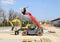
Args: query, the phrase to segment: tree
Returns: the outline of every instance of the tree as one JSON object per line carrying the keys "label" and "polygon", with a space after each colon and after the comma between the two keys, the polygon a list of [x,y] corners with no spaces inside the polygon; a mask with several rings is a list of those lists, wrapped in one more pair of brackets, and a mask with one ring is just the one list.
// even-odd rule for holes
{"label": "tree", "polygon": [[4,25],[2,26],[5,26],[7,21],[5,12],[1,7],[0,9],[0,23]]}

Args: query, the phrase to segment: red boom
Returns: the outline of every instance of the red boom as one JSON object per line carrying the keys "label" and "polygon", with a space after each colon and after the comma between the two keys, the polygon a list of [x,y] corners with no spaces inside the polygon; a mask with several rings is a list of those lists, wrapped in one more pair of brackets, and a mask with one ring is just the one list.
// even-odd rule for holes
{"label": "red boom", "polygon": [[29,16],[31,19],[38,27],[39,29],[41,27],[38,21],[36,20],[34,16],[31,16],[33,15],[29,12],[25,12],[25,14]]}

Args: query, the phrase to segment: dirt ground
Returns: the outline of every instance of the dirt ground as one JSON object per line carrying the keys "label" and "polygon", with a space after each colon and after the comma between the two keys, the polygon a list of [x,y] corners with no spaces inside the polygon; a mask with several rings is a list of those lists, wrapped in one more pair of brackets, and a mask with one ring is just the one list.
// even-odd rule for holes
{"label": "dirt ground", "polygon": [[[60,28],[54,27],[44,27],[48,29],[48,30],[45,30],[44,31],[43,35],[41,36],[23,36],[21,35],[22,31],[21,30],[19,35],[14,35],[14,30],[13,32],[9,29],[0,29],[0,42],[26,42],[24,41],[29,42],[60,42]],[[50,30],[47,28],[51,28],[50,29],[53,28],[56,32],[57,33],[50,33],[47,31]],[[0,28],[1,28],[1,27],[0,26]]]}

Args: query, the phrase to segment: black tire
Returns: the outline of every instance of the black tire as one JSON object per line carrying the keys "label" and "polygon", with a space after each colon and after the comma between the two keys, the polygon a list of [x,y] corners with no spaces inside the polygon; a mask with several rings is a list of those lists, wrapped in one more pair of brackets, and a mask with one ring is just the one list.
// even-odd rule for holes
{"label": "black tire", "polygon": [[15,31],[15,35],[19,35],[19,31]]}

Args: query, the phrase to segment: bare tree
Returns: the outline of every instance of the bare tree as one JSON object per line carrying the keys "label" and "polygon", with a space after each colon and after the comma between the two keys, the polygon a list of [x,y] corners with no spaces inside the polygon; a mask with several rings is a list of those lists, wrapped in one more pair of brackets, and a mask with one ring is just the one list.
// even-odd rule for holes
{"label": "bare tree", "polygon": [[7,22],[6,17],[5,11],[1,8],[0,9],[0,21],[3,25],[3,26],[7,25],[5,23]]}
{"label": "bare tree", "polygon": [[12,10],[9,10],[9,18],[7,19],[12,20],[13,18],[14,10],[10,9]]}

